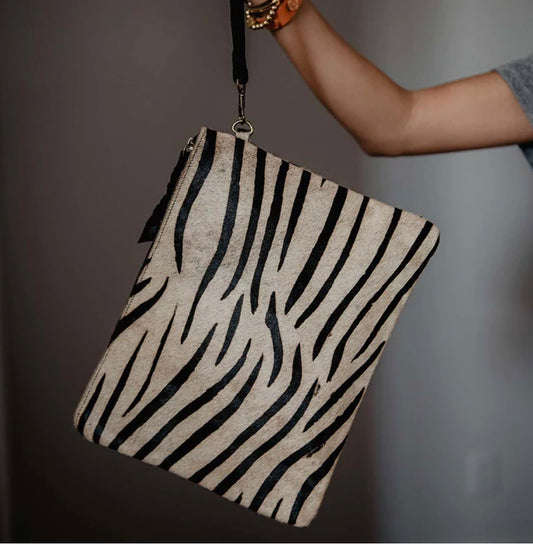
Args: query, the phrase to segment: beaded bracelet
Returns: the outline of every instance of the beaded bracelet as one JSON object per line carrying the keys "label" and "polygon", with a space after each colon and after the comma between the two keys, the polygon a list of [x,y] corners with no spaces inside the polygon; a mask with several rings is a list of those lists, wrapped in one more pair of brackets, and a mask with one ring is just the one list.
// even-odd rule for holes
{"label": "beaded bracelet", "polygon": [[[267,0],[260,5],[249,7],[246,11],[246,16],[247,26],[254,30],[265,28],[272,30],[276,30],[284,26],[290,22],[295,15],[298,9],[302,4],[303,0]],[[250,0],[246,3],[250,6]]]}
{"label": "beaded bracelet", "polygon": [[[268,0],[257,6],[249,7],[245,10],[247,27],[256,30],[266,27],[273,19],[281,3],[281,0]],[[247,6],[251,6],[249,2]]]}

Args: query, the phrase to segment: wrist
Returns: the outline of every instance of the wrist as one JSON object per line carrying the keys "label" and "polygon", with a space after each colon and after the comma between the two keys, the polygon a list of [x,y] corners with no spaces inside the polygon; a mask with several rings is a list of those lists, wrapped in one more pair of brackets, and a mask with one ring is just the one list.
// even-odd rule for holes
{"label": "wrist", "polygon": [[256,30],[264,28],[272,31],[276,31],[288,25],[294,18],[304,2],[304,0],[243,0],[247,6],[246,11],[246,20],[248,28]]}

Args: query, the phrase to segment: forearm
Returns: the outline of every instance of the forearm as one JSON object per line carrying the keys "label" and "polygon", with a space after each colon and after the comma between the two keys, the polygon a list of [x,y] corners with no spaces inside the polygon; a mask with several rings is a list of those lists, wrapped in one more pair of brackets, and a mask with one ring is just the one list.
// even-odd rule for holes
{"label": "forearm", "polygon": [[[494,71],[487,72],[421,89],[409,90],[401,87],[351,46],[333,29],[309,0],[304,0],[293,20],[278,30],[270,31],[315,95],[331,113],[354,137],[365,151],[372,155],[409,155],[464,150],[513,144],[533,140],[533,127],[505,81]],[[264,0],[251,0],[257,4]]]}
{"label": "forearm", "polygon": [[371,153],[377,151],[394,154],[401,144],[402,132],[408,120],[412,103],[411,93],[401,87],[347,43],[326,21],[310,0],[304,0],[295,17],[289,24],[278,30],[270,31],[315,95],[330,112],[356,139],[364,150]]}

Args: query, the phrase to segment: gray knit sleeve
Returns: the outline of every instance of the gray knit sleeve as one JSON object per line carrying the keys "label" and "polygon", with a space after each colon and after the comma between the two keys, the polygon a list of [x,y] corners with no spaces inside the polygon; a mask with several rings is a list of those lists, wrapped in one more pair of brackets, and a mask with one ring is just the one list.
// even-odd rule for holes
{"label": "gray knit sleeve", "polygon": [[500,65],[494,68],[507,82],[533,125],[533,54]]}
{"label": "gray knit sleeve", "polygon": [[[533,125],[533,53],[531,54],[499,65],[494,68],[503,78],[507,83],[513,92],[517,100]],[[518,145],[533,168],[533,141]]]}

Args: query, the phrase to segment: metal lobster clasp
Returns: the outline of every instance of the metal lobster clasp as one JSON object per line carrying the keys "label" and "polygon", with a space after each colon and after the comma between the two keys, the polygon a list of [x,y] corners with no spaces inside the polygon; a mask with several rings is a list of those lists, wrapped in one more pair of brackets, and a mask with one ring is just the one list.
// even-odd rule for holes
{"label": "metal lobster clasp", "polygon": [[237,137],[247,140],[253,134],[254,130],[253,126],[249,120],[245,117],[245,103],[246,85],[241,83],[237,80],[236,84],[238,92],[238,118],[232,125],[232,130]]}

